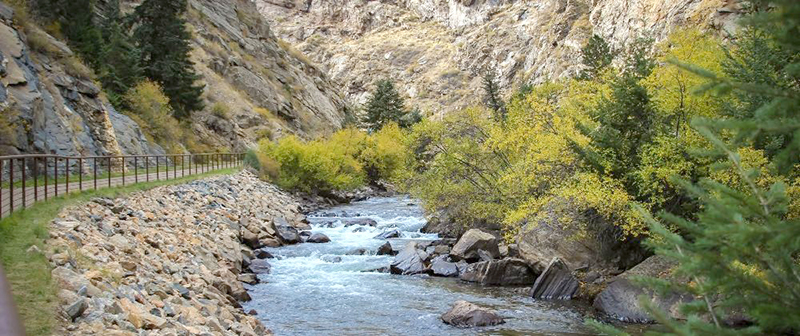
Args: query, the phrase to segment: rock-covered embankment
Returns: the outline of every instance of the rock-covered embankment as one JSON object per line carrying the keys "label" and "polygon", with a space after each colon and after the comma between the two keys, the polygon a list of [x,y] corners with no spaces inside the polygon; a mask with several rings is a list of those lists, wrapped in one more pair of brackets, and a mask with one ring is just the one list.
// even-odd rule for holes
{"label": "rock-covered embankment", "polygon": [[246,273],[251,263],[268,272],[269,264],[256,257],[264,257],[262,251],[254,251],[244,242],[247,237],[249,245],[284,244],[280,233],[298,231],[284,226],[305,227],[307,223],[294,199],[249,173],[244,172],[235,175],[204,179],[182,185],[161,187],[119,199],[96,199],[87,204],[65,209],[52,223],[46,252],[53,265],[53,280],[57,287],[64,327],[70,335],[140,335],[142,330],[150,330],[149,335],[183,335],[216,334],[262,335],[270,333],[257,319],[244,311],[239,303],[250,299],[241,281],[252,281],[254,276]]}

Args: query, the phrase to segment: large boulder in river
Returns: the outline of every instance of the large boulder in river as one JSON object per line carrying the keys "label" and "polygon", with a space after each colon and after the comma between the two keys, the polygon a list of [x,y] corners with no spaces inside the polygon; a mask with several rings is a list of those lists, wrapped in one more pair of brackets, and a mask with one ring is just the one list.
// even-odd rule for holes
{"label": "large boulder in river", "polygon": [[486,261],[480,262],[469,265],[464,272],[460,274],[460,279],[469,282],[476,282],[483,285],[496,286],[530,285],[535,282],[536,276],[531,268],[522,259],[507,258],[509,259]]}
{"label": "large boulder in river", "polygon": [[379,239],[383,240],[393,238],[398,238],[401,236],[401,232],[397,229],[393,229],[393,230],[381,233],[372,238],[375,239]]}
{"label": "large boulder in river", "polygon": [[460,300],[455,302],[452,308],[447,312],[441,316],[442,322],[459,327],[491,326],[505,323],[504,319],[491,310],[481,307],[463,300]]}
{"label": "large boulder in river", "polygon": [[[623,240],[624,235],[619,228],[607,222],[598,214],[592,211],[584,211],[572,206],[568,200],[559,199],[547,205],[534,222],[524,223],[517,237],[517,246],[520,256],[539,272],[543,272],[553,258],[558,257],[571,269],[629,269],[649,256],[635,237],[627,237]],[[578,227],[585,227],[589,232],[580,232]]]}
{"label": "large boulder in river", "polygon": [[395,274],[410,275],[424,273],[428,271],[423,261],[427,258],[427,254],[423,251],[419,250],[416,242],[409,242],[406,246],[395,258],[390,267],[390,273]]}
{"label": "large boulder in river", "polygon": [[266,274],[270,273],[271,269],[271,264],[265,259],[256,259],[251,261],[249,267],[250,271],[256,274]]}
{"label": "large boulder in river", "polygon": [[379,247],[376,254],[379,255],[394,255],[395,253],[390,242],[389,243],[388,241]]}
{"label": "large boulder in river", "polygon": [[321,233],[314,233],[305,241],[308,243],[327,243],[331,241],[329,237]]}
{"label": "large boulder in river", "polygon": [[451,250],[449,255],[458,260],[480,260],[479,250],[483,250],[494,259],[500,256],[497,239],[492,235],[477,229],[471,229],[462,236]]}
{"label": "large boulder in river", "polygon": [[448,257],[445,255],[441,255],[436,257],[431,261],[431,265],[430,267],[433,275],[437,276],[448,277],[455,277],[459,275],[459,270],[457,264],[448,260]]}
{"label": "large boulder in river", "polygon": [[571,273],[567,266],[559,258],[554,258],[542,274],[536,280],[531,290],[531,296],[535,299],[540,299],[549,300],[553,299],[560,300],[570,300],[577,292],[579,288],[579,282]]}
{"label": "large boulder in river", "polygon": [[605,290],[598,295],[594,302],[594,307],[604,312],[611,317],[627,322],[638,323],[649,323],[654,322],[653,318],[648,314],[640,304],[639,297],[644,296],[649,297],[656,307],[668,313],[672,318],[684,318],[677,309],[683,304],[691,301],[693,296],[683,293],[673,293],[663,296],[632,282],[632,277],[651,277],[664,278],[669,277],[670,270],[675,267],[674,263],[661,256],[653,256],[631,269],[613,279]]}
{"label": "large boulder in river", "polygon": [[299,233],[297,229],[289,224],[284,218],[280,217],[276,217],[273,222],[277,238],[285,244],[296,244],[302,241]]}

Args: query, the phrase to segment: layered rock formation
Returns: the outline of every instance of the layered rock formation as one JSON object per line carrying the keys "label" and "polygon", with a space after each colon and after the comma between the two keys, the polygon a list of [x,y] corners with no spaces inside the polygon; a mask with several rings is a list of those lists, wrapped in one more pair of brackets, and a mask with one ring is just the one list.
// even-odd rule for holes
{"label": "layered rock formation", "polygon": [[158,335],[215,334],[261,335],[267,332],[257,319],[242,310],[238,302],[250,299],[241,282],[256,283],[258,278],[246,273],[245,264],[254,272],[269,272],[269,263],[254,257],[269,257],[261,253],[256,253],[244,244],[244,231],[253,232],[262,239],[269,239],[270,228],[282,218],[294,225],[302,226],[304,217],[298,213],[298,205],[292,198],[249,173],[240,173],[236,175],[199,180],[185,185],[162,187],[132,195],[124,199],[97,199],[90,203],[66,209],[52,223],[45,253],[53,264],[53,279],[57,286],[63,323],[69,335],[135,335],[145,328]]}
{"label": "layered rock formation", "polygon": [[410,98],[410,103],[432,113],[441,113],[475,103],[481,91],[480,74],[487,71],[495,75],[507,94],[523,83],[539,82],[577,73],[579,69],[580,48],[592,34],[602,35],[617,49],[645,34],[660,42],[678,27],[695,26],[714,28],[722,31],[731,29],[732,15],[736,10],[732,0],[685,0],[671,1],[649,0],[552,0],[531,1],[521,0],[404,0],[391,2],[346,0],[324,1],[302,0],[256,0],[260,11],[270,20],[279,37],[293,43],[325,68],[332,78],[344,86],[348,100],[355,104],[362,103],[375,80],[388,76],[399,82],[402,92]]}
{"label": "layered rock formation", "polygon": [[77,63],[73,53],[66,45],[35,27],[29,27],[25,30],[18,28],[13,21],[14,11],[0,2],[0,94],[1,126],[5,130],[0,136],[0,155],[28,153],[41,153],[65,155],[163,154],[161,147],[148,141],[136,123],[116,111],[101,94],[100,89],[87,75],[81,64]]}
{"label": "layered rock formation", "polygon": [[[341,127],[345,105],[335,85],[318,69],[289,45],[280,43],[250,1],[191,0],[188,17],[193,35],[193,60],[206,88],[204,98],[207,108],[193,114],[188,126],[208,148],[227,148],[240,152],[252,146],[261,138],[296,134],[308,138],[323,135]],[[14,11],[0,2],[0,75],[3,84],[0,88],[0,107],[4,116],[0,119],[0,154],[45,153],[75,156],[81,155],[160,154],[165,150],[150,141],[134,121],[114,109],[104,97],[91,72],[82,64],[66,44],[28,22],[23,29],[14,24]],[[141,1],[123,1],[125,10],[129,12]],[[98,12],[102,12],[105,1],[97,2]]]}

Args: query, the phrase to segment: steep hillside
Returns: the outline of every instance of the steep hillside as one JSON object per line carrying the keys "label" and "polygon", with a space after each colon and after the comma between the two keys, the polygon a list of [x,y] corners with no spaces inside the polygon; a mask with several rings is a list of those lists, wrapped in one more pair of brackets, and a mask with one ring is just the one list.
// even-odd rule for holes
{"label": "steep hillside", "polygon": [[533,1],[493,0],[406,0],[392,2],[370,1],[256,0],[259,9],[270,21],[279,36],[292,43],[326,68],[333,79],[343,84],[349,102],[362,103],[375,80],[381,77],[393,77],[413,104],[433,113],[453,110],[476,102],[481,91],[480,75],[485,71],[493,71],[507,94],[522,83],[536,82],[576,73],[579,68],[579,49],[592,34],[600,34],[618,48],[645,33],[660,42],[675,28],[687,25],[728,29],[735,9],[730,0],[685,0],[671,1],[649,0],[549,0]]}
{"label": "steep hillside", "polygon": [[[186,124],[202,143],[202,148],[241,151],[254,144],[258,139],[292,133],[308,138],[340,128],[344,106],[343,100],[323,74],[289,46],[280,44],[250,1],[194,0],[190,2],[189,16],[195,49],[192,56],[205,87],[205,109],[192,115],[190,122]],[[146,154],[165,153],[164,149],[149,138],[135,122],[121,111],[116,111],[105,97],[93,74],[64,42],[43,31],[29,15],[0,1],[0,75],[3,84],[0,88],[0,154],[47,153],[67,155]],[[128,11],[138,3],[125,2]],[[101,13],[105,2],[101,0],[97,4]]]}
{"label": "steep hillside", "polygon": [[88,70],[77,60],[72,52],[66,45],[33,26],[29,26],[25,29],[19,27],[22,23],[14,20],[14,10],[0,2],[0,50],[2,54],[0,100],[3,112],[0,118],[0,154],[49,153],[67,155],[89,155],[162,153],[163,149],[147,140],[138,127],[131,119],[115,111],[103,97],[99,87],[95,85]]}

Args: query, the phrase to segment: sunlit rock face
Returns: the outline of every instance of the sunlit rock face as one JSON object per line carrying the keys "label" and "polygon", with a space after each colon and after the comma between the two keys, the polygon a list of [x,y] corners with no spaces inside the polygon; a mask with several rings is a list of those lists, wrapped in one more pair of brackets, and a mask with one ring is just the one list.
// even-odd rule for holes
{"label": "sunlit rock face", "polygon": [[260,11],[269,20],[276,35],[294,44],[328,72],[332,79],[341,83],[348,101],[354,104],[362,103],[376,80],[383,77],[394,78],[411,103],[431,113],[442,113],[476,103],[481,95],[480,75],[487,71],[494,73],[507,95],[524,83],[536,83],[574,74],[580,69],[580,48],[592,34],[602,35],[615,47],[619,48],[645,34],[660,42],[679,27],[699,27],[723,32],[732,29],[737,9],[731,0],[681,0],[671,1],[649,0],[551,0],[529,1],[497,0],[404,0],[392,2],[336,0],[328,1],[302,0],[254,0]]}

